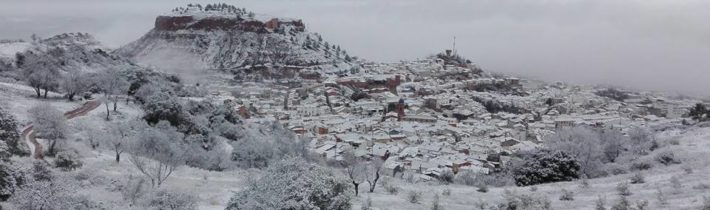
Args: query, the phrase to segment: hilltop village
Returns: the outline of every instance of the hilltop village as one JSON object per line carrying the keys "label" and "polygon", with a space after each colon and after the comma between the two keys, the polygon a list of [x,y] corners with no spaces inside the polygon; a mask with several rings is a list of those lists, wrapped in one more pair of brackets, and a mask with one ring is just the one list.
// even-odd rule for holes
{"label": "hilltop village", "polygon": [[392,63],[361,62],[359,66],[323,75],[302,71],[299,79],[272,80],[267,86],[260,83],[243,83],[231,93],[213,92],[214,97],[226,99],[247,121],[276,120],[309,142],[309,147],[317,153],[332,160],[342,160],[345,152],[367,159],[379,158],[383,160],[385,169],[392,173],[408,171],[414,173],[422,181],[433,179],[445,171],[459,172],[468,171],[487,174],[502,167],[513,152],[541,147],[543,136],[554,133],[557,128],[581,126],[608,127],[624,131],[633,126],[671,126],[683,123],[682,117],[697,101],[668,98],[652,92],[635,93],[609,88],[594,88],[557,83],[551,84],[486,72],[469,61],[448,51],[425,59]]}

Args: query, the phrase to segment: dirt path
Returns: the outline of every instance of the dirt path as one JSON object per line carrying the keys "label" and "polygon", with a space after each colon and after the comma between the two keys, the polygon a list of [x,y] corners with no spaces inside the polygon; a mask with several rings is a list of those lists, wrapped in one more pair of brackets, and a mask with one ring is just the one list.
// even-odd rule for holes
{"label": "dirt path", "polygon": [[[23,128],[22,134],[26,142],[30,148],[32,154],[35,159],[43,160],[44,157],[42,145],[37,141],[35,137],[35,133],[33,129],[33,125],[29,124],[24,130]],[[67,120],[72,119],[76,117],[85,115],[89,112],[95,109],[101,105],[101,101],[93,100],[85,103],[80,107],[70,111],[66,112],[64,115]]]}

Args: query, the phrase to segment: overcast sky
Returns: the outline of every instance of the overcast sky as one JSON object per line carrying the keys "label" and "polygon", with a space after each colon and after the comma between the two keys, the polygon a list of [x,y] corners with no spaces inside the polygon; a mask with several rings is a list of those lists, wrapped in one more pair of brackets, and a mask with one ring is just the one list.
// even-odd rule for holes
{"label": "overcast sky", "polygon": [[[701,0],[484,0],[244,0],[222,1],[260,13],[303,19],[310,31],[321,33],[326,40],[340,45],[352,54],[370,60],[387,62],[420,58],[451,47],[453,36],[457,37],[457,51],[487,70],[508,73],[553,81],[565,81],[587,84],[604,84],[708,96],[710,86],[710,1]],[[152,27],[156,15],[191,2],[209,3],[214,1],[150,0],[0,0],[0,38],[25,38],[34,33],[44,36],[65,32],[89,32],[110,47],[118,47],[138,38]]]}

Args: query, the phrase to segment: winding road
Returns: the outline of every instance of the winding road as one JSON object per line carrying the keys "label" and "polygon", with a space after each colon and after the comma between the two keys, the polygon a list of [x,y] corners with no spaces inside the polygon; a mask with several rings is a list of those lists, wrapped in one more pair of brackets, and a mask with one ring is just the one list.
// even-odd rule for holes
{"label": "winding road", "polygon": [[[33,129],[33,125],[30,124],[23,129],[22,135],[31,151],[32,155],[35,159],[43,160],[44,157],[43,152],[42,145],[37,141],[35,137],[35,133]],[[80,116],[82,116],[95,109],[101,105],[101,101],[93,100],[84,103],[81,107],[72,110],[64,113],[64,117],[68,120]]]}

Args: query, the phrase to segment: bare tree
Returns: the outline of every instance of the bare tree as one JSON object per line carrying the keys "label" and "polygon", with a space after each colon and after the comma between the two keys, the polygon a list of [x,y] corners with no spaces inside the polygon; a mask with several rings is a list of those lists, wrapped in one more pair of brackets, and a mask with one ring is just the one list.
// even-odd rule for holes
{"label": "bare tree", "polygon": [[346,173],[350,179],[355,191],[355,196],[358,196],[359,192],[359,185],[365,181],[366,170],[366,166],[351,152],[347,152],[343,154],[343,159],[342,163],[345,169]]}
{"label": "bare tree", "polygon": [[183,158],[185,151],[178,142],[182,139],[182,134],[180,133],[166,121],[161,121],[153,128],[149,127],[142,130],[139,137],[131,144],[132,155],[130,160],[138,170],[150,180],[153,187],[162,185],[173,172],[176,168],[184,163]]}
{"label": "bare tree", "polygon": [[65,138],[65,135],[67,131],[66,120],[63,114],[58,110],[50,105],[45,103],[42,103],[29,109],[31,119],[33,123],[33,129],[37,132],[40,137],[48,139],[50,141],[49,154],[54,154],[54,151],[57,140]]}
{"label": "bare tree", "polygon": [[604,155],[605,157],[605,161],[610,162],[615,162],[616,160],[622,153],[625,149],[625,142],[627,142],[627,137],[624,136],[619,130],[615,129],[603,129],[600,134],[600,139],[602,143]]}
{"label": "bare tree", "polygon": [[127,148],[132,138],[134,138],[138,131],[145,128],[142,121],[135,120],[125,122],[117,123],[111,123],[105,131],[104,135],[100,136],[101,140],[100,142],[104,142],[107,147],[114,152],[116,162],[119,163],[121,155]]}
{"label": "bare tree", "polygon": [[119,95],[126,93],[128,88],[128,83],[118,69],[110,69],[100,73],[99,78],[99,85],[105,95],[104,103],[105,103],[107,113],[106,118],[108,121],[110,116],[109,109],[109,105],[112,101],[113,105],[113,112],[117,111],[117,106],[118,100]]}
{"label": "bare tree", "polygon": [[375,158],[366,165],[366,170],[365,176],[367,181],[369,185],[369,192],[374,192],[378,179],[379,181],[381,171],[383,167],[384,161],[378,158]]}
{"label": "bare tree", "polygon": [[604,155],[598,133],[590,129],[582,127],[575,127],[573,128],[558,130],[554,135],[550,136],[545,139],[545,147],[566,152],[577,159],[580,165],[580,172],[588,177],[593,177],[597,176],[598,170],[601,166]]}

